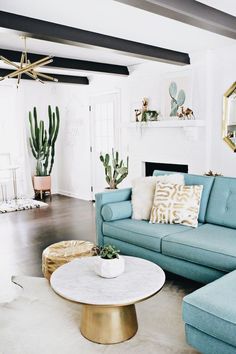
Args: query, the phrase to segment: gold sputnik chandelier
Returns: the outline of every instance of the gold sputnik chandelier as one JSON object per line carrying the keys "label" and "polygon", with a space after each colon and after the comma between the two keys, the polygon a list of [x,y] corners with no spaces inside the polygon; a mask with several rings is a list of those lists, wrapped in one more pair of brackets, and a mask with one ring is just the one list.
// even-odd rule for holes
{"label": "gold sputnik chandelier", "polygon": [[15,63],[0,55],[0,60],[1,60],[6,64],[13,66],[16,70],[2,77],[0,77],[0,81],[1,81],[8,78],[13,78],[17,77],[17,87],[18,87],[23,73],[35,80],[39,82],[44,83],[43,79],[55,82],[58,82],[58,79],[52,77],[48,75],[41,73],[39,73],[36,69],[49,64],[53,62],[52,56],[47,56],[43,58],[32,63],[30,61],[27,56],[26,43],[26,37],[23,37],[25,46],[25,48],[21,55],[20,63],[19,65]]}

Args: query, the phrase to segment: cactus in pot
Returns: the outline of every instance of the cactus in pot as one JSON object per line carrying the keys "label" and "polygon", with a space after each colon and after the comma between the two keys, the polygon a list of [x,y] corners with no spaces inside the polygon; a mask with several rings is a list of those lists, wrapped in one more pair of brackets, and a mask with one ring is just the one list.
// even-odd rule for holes
{"label": "cactus in pot", "polygon": [[33,114],[30,110],[29,115],[29,119],[30,131],[31,135],[29,139],[31,150],[33,155],[36,160],[36,174],[34,177],[34,190],[51,190],[51,182],[50,177],[54,163],[55,153],[55,146],[58,135],[60,122],[59,110],[57,106],[54,113],[51,108],[51,106],[48,106],[48,129],[45,128],[45,124],[43,120],[38,121],[37,110],[35,106],[33,109]]}
{"label": "cactus in pot", "polygon": [[100,154],[100,160],[104,166],[105,176],[106,181],[110,187],[107,188],[112,189],[117,189],[117,185],[120,183],[127,177],[128,173],[128,166],[129,160],[128,156],[127,159],[126,166],[123,160],[119,160],[119,155],[118,151],[115,152],[113,148],[111,156],[107,153],[103,155],[104,154]]}
{"label": "cactus in pot", "polygon": [[177,116],[177,114],[179,107],[183,105],[185,101],[185,97],[186,98],[184,90],[181,89],[177,95],[177,85],[175,82],[171,82],[169,88],[169,92],[171,99],[171,109],[170,116]]}

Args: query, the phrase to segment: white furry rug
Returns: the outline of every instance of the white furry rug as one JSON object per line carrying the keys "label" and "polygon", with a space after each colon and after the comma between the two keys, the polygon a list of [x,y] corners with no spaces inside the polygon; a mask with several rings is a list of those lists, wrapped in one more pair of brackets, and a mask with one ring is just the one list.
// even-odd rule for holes
{"label": "white furry rug", "polygon": [[0,213],[4,213],[18,211],[26,210],[43,207],[47,207],[49,205],[48,204],[43,202],[31,199],[21,198],[20,198],[16,200],[12,200],[5,202],[1,202],[0,205]]}
{"label": "white furry rug", "polygon": [[181,317],[181,307],[183,292],[170,285],[165,285],[162,291],[152,298],[136,305],[139,325],[138,333],[130,340],[120,344],[110,345],[99,345],[86,340],[80,333],[79,328],[80,312],[81,308],[79,304],[69,302],[58,296],[52,291],[47,280],[40,278],[23,276],[13,277],[13,281],[21,286],[15,285],[18,289],[16,298],[11,301],[0,304],[0,354],[7,354],[118,354],[122,353],[137,354],[191,354],[198,353],[185,343],[184,329]]}

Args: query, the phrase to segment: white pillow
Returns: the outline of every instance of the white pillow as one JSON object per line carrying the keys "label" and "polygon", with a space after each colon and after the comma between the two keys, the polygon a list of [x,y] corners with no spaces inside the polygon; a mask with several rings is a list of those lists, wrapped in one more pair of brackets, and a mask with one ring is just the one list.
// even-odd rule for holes
{"label": "white pillow", "polygon": [[157,182],[184,185],[184,175],[178,173],[174,174],[156,176],[146,177],[137,178],[132,181],[132,207],[133,211],[132,218],[138,220],[149,220],[153,203],[156,185]]}

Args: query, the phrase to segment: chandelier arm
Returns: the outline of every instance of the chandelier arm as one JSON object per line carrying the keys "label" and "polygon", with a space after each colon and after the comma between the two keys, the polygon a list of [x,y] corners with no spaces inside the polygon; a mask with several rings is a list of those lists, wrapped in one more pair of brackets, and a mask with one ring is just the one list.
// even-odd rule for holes
{"label": "chandelier arm", "polygon": [[[25,54],[26,53],[22,52],[20,63],[20,68],[23,68],[23,64],[25,59]],[[17,88],[18,88],[21,78],[21,74],[18,75],[17,84]]]}
{"label": "chandelier arm", "polygon": [[11,61],[6,58],[2,56],[0,56],[0,59],[6,64],[11,65],[18,69],[20,68],[20,66]]}
{"label": "chandelier arm", "polygon": [[52,62],[53,60],[52,61],[51,57],[46,57],[42,59],[31,64],[25,66],[24,68],[16,70],[16,71],[7,75],[6,77],[11,78],[19,75],[20,74],[27,72],[36,67],[39,66],[39,67],[42,66],[46,65]]}
{"label": "chandelier arm", "polygon": [[42,73],[38,73],[37,71],[37,76],[39,76],[52,81],[57,82],[58,82],[58,79],[52,77],[48,75]]}

